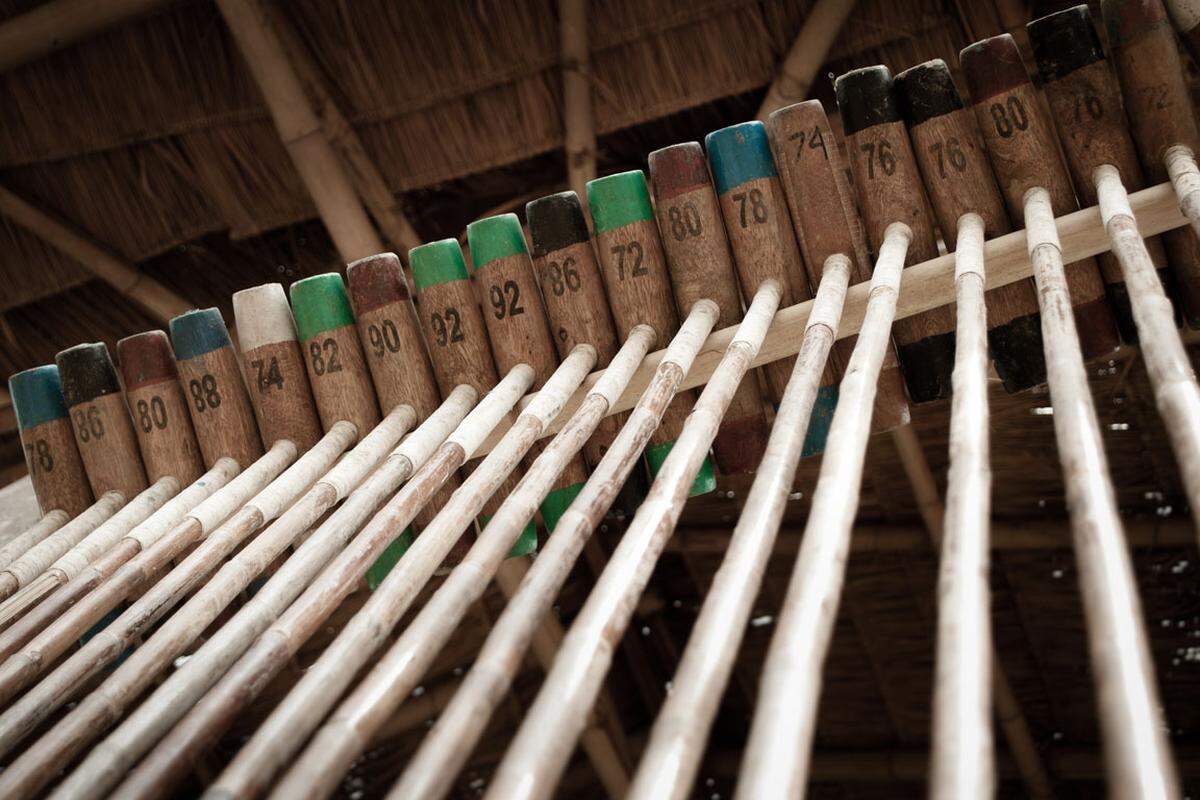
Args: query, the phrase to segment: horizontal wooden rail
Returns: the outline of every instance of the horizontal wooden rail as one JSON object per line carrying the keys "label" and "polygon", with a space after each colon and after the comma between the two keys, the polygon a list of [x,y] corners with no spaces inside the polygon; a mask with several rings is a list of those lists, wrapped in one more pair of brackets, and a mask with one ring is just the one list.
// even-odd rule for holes
{"label": "horizontal wooden rail", "polygon": [[[905,268],[895,318],[905,318],[955,301],[953,253]],[[1093,206],[1056,219],[1065,264],[1111,249],[1098,207]],[[1164,183],[1130,194],[1130,202],[1143,237],[1187,225],[1171,183]],[[1028,257],[1025,233],[1023,229],[985,242],[988,290],[1032,276],[1032,267]],[[813,302],[808,301],[779,310],[753,365],[757,366],[797,354]],[[735,325],[711,333],[683,381],[681,390],[707,383],[737,329]],[[838,333],[838,339],[858,334],[865,313],[869,284],[864,282],[849,289]],[[632,408],[650,380],[664,352],[660,349],[647,357],[609,413],[615,414]],[[570,417],[603,371],[593,372],[566,405],[558,418],[543,433],[543,437],[555,434]],[[504,434],[506,425],[496,428],[481,447],[478,454],[487,453]],[[521,400],[521,408],[532,400],[532,394]]]}

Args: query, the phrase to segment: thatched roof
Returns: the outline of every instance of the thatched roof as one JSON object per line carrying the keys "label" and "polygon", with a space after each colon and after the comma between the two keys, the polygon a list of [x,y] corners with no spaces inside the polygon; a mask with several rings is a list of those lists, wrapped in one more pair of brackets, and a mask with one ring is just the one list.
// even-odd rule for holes
{"label": "thatched roof", "polygon": [[[85,232],[198,306],[228,306],[233,291],[270,280],[288,281],[338,267],[340,262],[219,13],[209,0],[182,0],[159,12],[0,75],[0,184]],[[281,6],[385,179],[424,239],[459,235],[466,222],[495,207],[513,208],[565,184],[558,33],[553,0],[450,0],[439,2],[293,0]],[[812,792],[814,798],[917,797],[928,743],[936,555],[927,543],[918,509],[891,440],[877,436],[870,445],[854,556],[826,673]],[[995,537],[1008,542],[994,554],[993,603],[997,646],[1037,743],[1065,798],[1100,796],[1099,737],[1058,459],[1045,394],[1005,395],[997,384],[992,392]],[[806,0],[597,0],[589,5],[600,171],[643,166],[646,152],[751,117],[812,4]],[[1200,616],[1196,553],[1177,473],[1136,349],[1089,367],[1120,505],[1138,536],[1135,560],[1168,720],[1195,793]],[[748,478],[723,478],[718,493],[689,502],[679,533],[660,563],[607,682],[632,753],[642,744],[750,483]],[[77,342],[116,339],[157,325],[144,311],[60,253],[0,217],[0,368],[6,374],[47,361]],[[881,61],[896,70],[939,56],[954,64],[960,47],[1002,30],[994,4],[945,0],[861,0],[821,71],[813,94],[830,100],[829,74]],[[773,615],[783,595],[819,461],[802,463],[793,502],[697,784],[696,798],[730,797]],[[423,687],[342,787],[345,796],[375,796],[387,788],[478,647],[504,600],[493,592],[443,654]],[[456,797],[476,797],[542,679],[532,661],[457,785]],[[915,425],[940,488],[945,486],[949,405],[937,403],[915,409]],[[356,596],[257,705],[260,712],[281,694],[364,598]],[[559,601],[558,614],[568,625],[594,581],[594,566],[580,565]],[[563,783],[562,797],[596,797],[597,783],[585,759],[577,756]],[[250,714],[197,771],[219,765],[259,719]],[[16,434],[0,432],[0,468],[21,463]],[[1001,797],[1024,796],[1010,763],[1001,757]],[[38,4],[35,0],[0,0],[0,23]],[[613,518],[598,538],[610,553],[623,523]]]}

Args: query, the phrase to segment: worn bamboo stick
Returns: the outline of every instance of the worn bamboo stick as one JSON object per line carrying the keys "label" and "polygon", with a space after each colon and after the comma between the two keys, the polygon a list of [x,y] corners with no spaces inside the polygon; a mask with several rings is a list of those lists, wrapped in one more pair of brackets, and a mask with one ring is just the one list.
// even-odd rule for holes
{"label": "worn bamboo stick", "polygon": [[497,422],[508,413],[533,381],[532,370],[523,364],[510,372],[463,420],[400,491],[371,520],[348,547],[341,551],[283,614],[271,623],[203,699],[193,704],[186,717],[154,750],[130,779],[130,794],[160,794],[162,786],[180,778],[188,762],[231,723],[237,712],[256,697],[268,680],[286,666],[300,647],[357,586],[369,568],[444,483],[448,475],[463,465]]}
{"label": "worn bamboo stick", "polygon": [[563,110],[565,133],[565,152],[568,174],[568,185],[580,198],[585,196],[587,182],[596,177],[596,135],[591,93],[591,81],[587,3],[583,0],[558,0],[560,41],[562,56]]}
{"label": "worn bamboo stick", "polygon": [[51,624],[74,603],[142,549],[143,542],[152,543],[176,527],[200,503],[227,484],[240,470],[233,458],[218,460],[216,465],[198,480],[168,501],[147,519],[101,553],[95,554],[84,542],[69,551],[29,587],[49,585],[43,599],[0,635],[0,663]]}
{"label": "worn bamboo stick", "polygon": [[1167,150],[1164,159],[1172,184],[1177,196],[1181,211],[1196,234],[1200,237],[1200,172],[1193,151],[1185,145],[1174,145]]}
{"label": "worn bamboo stick", "polygon": [[[577,498],[561,518],[555,532],[502,613],[458,691],[390,794],[388,798],[437,798],[445,795],[487,726],[487,722],[520,669],[524,655],[588,539],[615,498],[626,477],[640,462],[640,457],[700,347],[701,340],[718,317],[711,305],[705,302],[691,312],[668,347],[632,413]],[[634,326],[627,339],[654,335],[649,326]]]}
{"label": "worn bamboo stick", "polygon": [[[126,772],[184,716],[232,665],[320,573],[394,491],[428,461],[431,455],[467,414],[476,397],[473,390],[461,386],[388,456],[327,520],[317,527],[251,599],[179,668],[95,750],[105,755],[84,763],[96,782],[103,792],[125,776]],[[121,790],[128,795],[163,792],[155,788],[170,784],[172,775],[154,776],[154,766],[187,771],[191,756],[182,761],[149,759],[147,767],[134,775]]]}
{"label": "worn bamboo stick", "polygon": [[[156,539],[135,530],[123,543],[89,567],[77,580],[83,589],[78,594],[68,588],[51,596],[50,601],[57,601],[60,594],[74,601],[54,620],[0,666],[0,703],[7,702],[61,656],[85,632],[150,580],[187,548],[201,540],[230,516],[275,477],[294,458],[294,448],[282,442],[269,453],[196,508],[174,528]],[[111,563],[131,551],[135,554],[115,570],[111,570]]]}
{"label": "worn bamboo stick", "polygon": [[[71,699],[82,683],[120,656],[136,637],[172,609],[181,598],[204,583],[215,568],[251,534],[283,512],[348,448],[357,435],[351,422],[337,422],[320,441],[211,534],[174,568],[147,590],[120,615],[0,716],[0,751],[7,752],[59,706]],[[0,777],[4,797],[33,794],[50,779],[60,764],[60,747],[63,740],[54,729],[12,762]],[[76,730],[66,741],[78,740],[80,734]]]}
{"label": "worn bamboo stick", "polygon": [[[275,791],[275,796],[286,797],[299,788],[310,796],[330,794],[345,771],[416,686],[474,602],[482,596],[524,526],[553,487],[558,474],[582,448],[648,349],[653,335],[644,328],[626,342],[579,410],[531,466],[515,491],[509,495],[467,555],[377,665],[320,730]],[[621,796],[628,783],[621,769],[619,786],[606,786],[614,796]]]}
{"label": "worn bamboo stick", "polygon": [[1175,453],[1194,519],[1200,524],[1200,430],[1196,423],[1200,418],[1200,392],[1191,363],[1174,322],[1173,309],[1145,240],[1141,237],[1119,171],[1112,165],[1102,165],[1095,170],[1094,179],[1102,217],[1128,286],[1133,315],[1157,406]]}
{"label": "worn bamboo stick", "polygon": [[826,62],[829,52],[856,5],[855,0],[819,0],[808,10],[801,29],[779,68],[778,73],[762,101],[756,116],[758,120],[766,122],[771,113],[788,105],[806,100],[821,66]]}
{"label": "worn bamboo stick", "polygon": [[844,378],[801,549],[765,663],[757,706],[737,788],[737,798],[801,797],[806,784],[822,670],[841,593],[851,527],[856,514],[869,426],[861,424],[871,413],[876,382],[888,341],[911,231],[902,223],[893,223],[885,233],[873,275],[865,320]]}
{"label": "worn bamboo stick", "polygon": [[726,686],[773,547],[804,447],[807,429],[825,366],[837,334],[838,322],[853,267],[846,255],[832,255],[825,261],[812,315],[807,321],[804,342],[778,411],[766,451],[723,560],[702,607],[671,683],[672,689],[656,719],[628,798],[681,798],[689,795],[723,691]]}
{"label": "worn bamboo stick", "polygon": [[[568,633],[555,664],[493,778],[487,798],[529,798],[549,796],[568,761],[609,666],[616,640],[620,637],[685,504],[689,488],[715,436],[721,420],[756,351],[779,304],[783,289],[778,281],[763,282],[713,378],[705,388],[650,491]],[[712,301],[699,300],[694,307],[699,308]]]}
{"label": "worn bamboo stick", "polygon": [[[398,406],[270,525],[218,570],[150,639],[142,643],[98,688],[92,690],[72,712],[35,745],[45,761],[66,762],[120,718],[125,708],[147,688],[217,617],[302,534],[371,472],[415,423],[415,412],[409,405]],[[111,761],[103,747],[98,747],[58,790],[62,797],[103,797],[116,777],[107,771]]]}
{"label": "worn bamboo stick", "polygon": [[0,593],[9,598],[0,605],[0,629],[18,616],[58,583],[42,583],[41,588],[28,592],[40,578],[70,551],[99,555],[156,511],[179,491],[179,481],[173,477],[164,477],[122,506],[106,521],[89,532],[69,524],[33,547],[0,572]]}
{"label": "worn bamboo stick", "polygon": [[45,514],[37,523],[13,537],[0,548],[0,569],[5,568],[29,549],[49,536],[59,529],[72,518],[64,509],[56,508]]}
{"label": "worn bamboo stick", "polygon": [[1105,750],[1109,792],[1115,797],[1179,798],[1179,786],[1166,737],[1141,608],[1069,302],[1063,259],[1048,192],[1038,186],[1026,193],[1025,210],[1029,252],[1039,292],[1055,432],[1065,480],[1097,692]]}
{"label": "worn bamboo stick", "polygon": [[375,591],[359,613],[355,615],[247,743],[212,786],[235,796],[256,796],[305,741],[368,660],[372,658],[467,527],[537,439],[544,425],[556,417],[565,401],[586,376],[595,359],[595,349],[583,344],[552,374],[534,400],[519,416],[502,443],[481,462]]}
{"label": "worn bamboo stick", "polygon": [[990,695],[991,641],[988,570],[991,471],[989,461],[987,308],[985,304],[983,246],[985,225],[980,215],[969,212],[958,219],[956,258],[957,310],[955,367],[950,430],[950,459],[938,594],[939,600],[930,797],[939,800],[992,797],[995,787]]}
{"label": "worn bamboo stick", "polygon": [[125,504],[125,497],[120,491],[106,491],[92,506],[39,542],[33,544],[12,560],[0,575],[0,597],[7,598],[42,571],[46,567],[37,568],[44,560],[45,555],[69,548],[103,525],[122,509]]}

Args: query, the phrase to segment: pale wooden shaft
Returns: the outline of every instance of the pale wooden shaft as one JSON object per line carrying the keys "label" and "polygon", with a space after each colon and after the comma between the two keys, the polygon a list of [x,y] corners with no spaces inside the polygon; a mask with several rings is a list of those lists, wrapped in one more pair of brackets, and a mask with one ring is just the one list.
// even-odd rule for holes
{"label": "pale wooden shaft", "polygon": [[1165,732],[1140,603],[1073,318],[1063,266],[1064,259],[1047,192],[1037,186],[1026,193],[1024,201],[1029,253],[1038,289],[1055,433],[1065,480],[1097,694],[1105,751],[1109,793],[1114,797],[1179,798],[1179,786]]}
{"label": "pale wooden shaft", "polygon": [[911,233],[901,222],[888,226],[872,278],[866,318],[839,390],[839,400],[831,427],[801,548],[765,662],[749,740],[745,749],[736,794],[740,800],[801,797],[806,785],[823,666],[841,594],[852,523],[856,516],[865,450],[877,379],[889,339],[899,286]]}
{"label": "pale wooden shaft", "polygon": [[[904,318],[954,302],[954,255],[947,254],[906,268],[904,286],[896,306],[896,318]],[[1169,184],[1164,183],[1132,193],[1130,202],[1142,236],[1152,236],[1187,224],[1174,190]],[[986,279],[988,290],[1030,277],[1032,270],[1026,250],[1025,232],[1021,230],[987,241],[984,250],[988,267]],[[1111,245],[1096,208],[1092,207],[1059,217],[1062,250],[1069,263],[1109,250]],[[778,313],[753,364],[757,366],[794,355],[799,351],[812,300],[781,309]],[[711,333],[682,384],[683,388],[694,388],[708,381],[733,335],[734,326]],[[839,340],[858,334],[863,323],[870,288],[865,282],[849,288],[838,335]],[[648,384],[664,354],[661,350],[649,355],[609,414],[615,414],[631,409]],[[600,375],[594,372],[565,407],[565,414],[571,414]],[[486,453],[503,434],[501,427],[481,447],[480,453]],[[552,435],[560,429],[560,423],[551,423],[544,435]]]}
{"label": "pale wooden shaft", "polygon": [[1195,231],[1200,235],[1200,174],[1193,151],[1185,145],[1175,145],[1167,149],[1164,159],[1172,184],[1176,193],[1181,211]]}
{"label": "pale wooden shaft", "polygon": [[54,509],[49,512],[34,525],[12,538],[0,548],[0,569],[5,568],[30,548],[50,535],[67,523],[71,518],[63,509]]}
{"label": "pale wooden shaft", "polygon": [[929,796],[935,800],[992,797],[995,789],[990,690],[991,641],[989,605],[988,560],[991,475],[989,457],[987,309],[985,305],[984,224],[979,214],[969,213],[959,218],[956,254],[956,344],[950,431],[950,464],[947,487],[939,581],[933,741]]}
{"label": "pale wooden shaft", "polygon": [[[551,607],[587,541],[616,496],[626,477],[638,465],[640,456],[673,396],[682,376],[695,358],[700,342],[715,320],[709,306],[694,309],[666,350],[654,376],[612,444],[581,491],[559,521],[555,531],[498,620],[461,687],[389,795],[389,800],[412,797],[439,798],[451,790],[456,776],[521,667],[526,650],[535,642],[542,620]],[[644,336],[646,348],[657,338],[653,328],[641,324],[632,329],[626,342]]]}
{"label": "pale wooden shaft", "polygon": [[[566,399],[576,389],[595,362],[595,349],[582,344],[556,369],[532,403],[521,413],[506,439],[481,462],[383,580],[360,611],[344,626],[339,634],[263,724],[213,785],[234,794],[255,794],[292,757],[365,664],[376,653],[403,614],[498,487],[517,466],[546,423],[558,415]],[[447,439],[460,444],[469,455],[487,431],[459,429]],[[509,384],[514,390],[509,403],[513,405],[529,385],[523,380]],[[528,373],[530,381],[534,371],[522,363],[508,374]],[[305,794],[318,792],[320,783],[306,787]],[[505,390],[504,381],[493,392]],[[336,788],[336,780],[325,791]]]}
{"label": "pale wooden shaft", "polygon": [[783,396],[764,455],[723,559],[703,604],[671,684],[672,688],[656,719],[628,796],[630,800],[662,800],[689,796],[724,689],[728,681],[791,492],[816,395],[836,333],[852,266],[846,256],[836,255],[827,259],[796,364]]}
{"label": "pale wooden shaft", "polygon": [[[460,386],[357,487],[342,505],[305,540],[262,588],[182,665],[96,749],[108,757],[85,762],[103,792],[117,782],[138,762],[233,664],[339,552],[386,499],[427,460],[465,416],[477,397],[472,388]],[[132,795],[145,790],[147,782],[134,779],[123,788]],[[149,778],[150,786],[157,782],[150,766],[136,778]]]}
{"label": "pale wooden shaft", "polygon": [[[177,526],[196,505],[206,499],[239,473],[240,467],[232,458],[222,458],[203,476],[166,503],[147,519],[102,553],[98,553],[87,547],[87,540],[69,551],[28,588],[32,595],[36,587],[40,592],[41,602],[0,634],[0,663],[43,630],[92,587],[138,553],[142,547],[132,535],[140,533],[150,540],[156,540]],[[85,573],[89,573],[85,579],[75,580]],[[54,591],[64,584],[68,585],[60,591]],[[44,596],[53,592],[50,598]]]}
{"label": "pale wooden shaft", "polygon": [[[1127,284],[1141,348],[1159,412],[1175,453],[1194,520],[1200,525],[1200,388],[1178,330],[1175,326],[1173,307],[1164,290],[1144,241],[1138,232],[1137,225],[1118,171],[1110,165],[1102,165],[1094,173],[1102,217]],[[1200,189],[1200,173],[1196,177]]]}
{"label": "pale wooden shaft", "polygon": [[843,27],[856,6],[855,0],[818,0],[806,13],[799,33],[785,57],[756,114],[756,118],[765,122],[772,112],[785,106],[805,100],[810,92],[812,83]]}
{"label": "pale wooden shaft", "polygon": [[[72,646],[80,636],[164,568],[188,546],[200,540],[229,517],[290,463],[295,458],[295,448],[288,442],[279,442],[265,455],[226,486],[193,509],[183,521],[165,534],[158,535],[152,530],[134,529],[127,538],[137,544],[138,554],[102,580],[54,620],[19,651],[0,664],[0,703],[6,702]],[[77,579],[87,585],[88,570]]]}
{"label": "pale wooden shaft", "polygon": [[0,575],[0,597],[9,597],[21,584],[15,569],[20,569],[22,574],[26,574],[30,566],[40,561],[38,554],[45,552],[58,551],[65,542],[67,548],[78,542],[102,525],[121,509],[125,504],[125,497],[120,491],[110,490],[102,495],[95,503],[82,513],[59,528],[46,538],[26,549],[20,556],[16,557]]}
{"label": "pale wooden shaft", "polygon": [[[190,646],[231,602],[310,526],[348,493],[350,487],[361,482],[383,459],[415,421],[415,413],[410,406],[399,406],[311,486],[304,495],[219,569],[150,639],[142,643],[99,687],[93,690],[38,746],[46,749],[48,739],[60,760],[81,749],[107,728],[185,649]],[[59,787],[58,792],[63,797],[103,797],[118,776],[111,773],[112,759],[104,743],[92,750],[82,765]],[[348,441],[355,434],[347,432]]]}
{"label": "pale wooden shaft", "polygon": [[565,134],[565,153],[567,164],[569,186],[581,199],[586,198],[586,183],[596,177],[596,138],[591,93],[591,75],[586,0],[558,0],[560,39],[562,55],[563,106]]}

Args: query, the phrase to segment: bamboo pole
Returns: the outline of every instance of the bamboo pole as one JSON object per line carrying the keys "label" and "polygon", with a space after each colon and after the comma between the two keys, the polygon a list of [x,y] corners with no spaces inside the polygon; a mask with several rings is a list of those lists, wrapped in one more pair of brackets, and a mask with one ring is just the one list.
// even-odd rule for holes
{"label": "bamboo pole", "polygon": [[54,509],[49,512],[31,527],[19,533],[0,547],[0,569],[4,569],[32,547],[59,529],[72,518],[63,509]]}
{"label": "bamboo pole", "polygon": [[194,307],[188,300],[142,272],[134,265],[67,223],[32,205],[5,187],[0,186],[0,214],[74,260],[145,310],[158,323],[163,324]]}
{"label": "bamboo pole", "polygon": [[765,122],[771,113],[788,105],[806,100],[810,92],[813,81],[847,20],[856,6],[855,0],[819,0],[806,15],[799,33],[779,68],[778,74],[769,88],[756,115],[757,119]]}
{"label": "bamboo pole", "polygon": [[29,550],[0,573],[0,596],[6,596],[7,600],[0,604],[0,627],[7,625],[45,593],[45,588],[31,592],[24,592],[70,551],[80,548],[88,552],[102,552],[151,515],[180,490],[179,481],[170,475],[160,479],[119,508],[113,516],[90,531],[65,526]]}
{"label": "bamboo pole", "polygon": [[[385,460],[304,542],[252,598],[131,714],[127,720],[95,748],[96,758],[90,756],[79,769],[90,772],[101,794],[118,781],[184,716],[305,588],[338,553],[394,491],[420,469],[466,415],[477,395],[467,386],[458,387],[414,432],[404,439]],[[152,778],[148,788],[134,777],[123,788],[124,794],[155,793],[154,786],[169,782],[167,778]],[[189,763],[166,761],[166,766],[187,771]]]}
{"label": "bamboo pole", "polygon": [[937,656],[934,695],[934,717],[930,796],[936,800],[993,797],[995,787],[990,691],[991,635],[989,607],[988,562],[991,479],[989,454],[987,310],[984,299],[985,268],[983,258],[984,224],[979,214],[969,213],[959,218],[956,254],[956,348],[950,428],[950,462],[938,594]]}
{"label": "bamboo pole", "polygon": [[852,266],[846,255],[834,255],[826,260],[801,349],[779,407],[765,453],[720,566],[715,575],[671,683],[672,688],[655,721],[629,795],[630,800],[688,797],[725,687],[728,681],[777,536],[803,448],[812,408],[836,334]]}
{"label": "bamboo pole", "polygon": [[103,494],[92,506],[39,542],[26,549],[22,554],[13,559],[0,575],[0,598],[6,598],[42,571],[39,567],[47,555],[74,545],[105,524],[122,509],[126,502],[124,495],[120,491],[112,490]]}
{"label": "bamboo pole", "polygon": [[[321,477],[275,521],[219,569],[150,639],[142,643],[98,688],[92,690],[73,711],[35,745],[44,763],[67,763],[120,717],[132,699],[137,697],[197,639],[218,616],[302,534],[371,472],[415,423],[415,410],[409,405],[399,405]],[[93,749],[83,764],[58,789],[60,796],[104,797],[111,784],[102,784],[110,761],[103,746]]]}
{"label": "bamboo pole", "polygon": [[469,459],[490,430],[504,417],[533,382],[532,370],[526,365],[519,365],[479,402],[398,493],[377,513],[348,546],[339,553],[280,616],[272,622],[202,699],[192,705],[178,725],[162,740],[118,791],[131,796],[160,795],[164,788],[185,775],[189,763],[232,722],[237,712],[253,700],[270,679],[287,665],[298,650],[360,582],[364,574],[452,474]]}
{"label": "bamboo pole", "polygon": [[[55,709],[69,700],[84,682],[121,655],[137,637],[170,610],[185,595],[203,584],[213,570],[247,537],[280,514],[320,477],[358,436],[353,423],[338,422],[314,446],[206,538],[173,569],[146,590],[136,601],[0,716],[0,753],[7,753]],[[6,797],[33,794],[61,767],[52,731],[24,752],[0,776],[0,794]],[[295,447],[289,440],[282,440],[294,455]]]}
{"label": "bamboo pole", "polygon": [[596,139],[593,108],[591,96],[591,70],[587,22],[587,0],[558,0],[560,38],[562,57],[563,102],[565,136],[565,150],[569,187],[582,199],[587,197],[585,184],[596,177]]}
{"label": "bamboo pole", "polygon": [[276,32],[271,26],[265,0],[218,0],[217,4],[261,92],[285,147],[343,261],[349,262],[381,252],[385,249],[357,195],[347,172],[330,143]]}
{"label": "bamboo pole", "polygon": [[1058,235],[1047,191],[1037,186],[1025,194],[1025,211],[1029,254],[1039,292],[1050,394],[1054,409],[1054,426],[1067,492],[1104,740],[1109,791],[1113,797],[1178,798],[1179,788],[1166,737],[1141,608],[1069,302]]}
{"label": "bamboo pole", "polygon": [[1197,235],[1200,236],[1200,174],[1194,154],[1190,148],[1184,145],[1175,145],[1165,150],[1164,161],[1182,213]]}
{"label": "bamboo pole", "polygon": [[7,21],[0,26],[0,72],[6,72],[22,64],[36,60],[110,28],[166,7],[176,0],[107,0],[99,4],[91,0],[55,0],[38,6]]}
{"label": "bamboo pole", "polygon": [[[136,546],[136,555],[103,579],[108,559],[102,559],[80,577],[82,585],[97,584],[80,596],[59,616],[18,651],[7,658],[0,666],[0,703],[6,703],[51,665],[77,641],[79,637],[155,576],[187,548],[203,539],[274,478],[295,457],[295,448],[284,442],[273,447],[272,451],[191,512],[183,521],[151,543],[138,530],[131,538]],[[48,600],[57,600],[58,592]]]}
{"label": "bamboo pole", "polygon": [[1200,392],[1192,366],[1175,325],[1173,307],[1165,292],[1145,242],[1140,235],[1119,171],[1109,164],[1097,168],[1094,174],[1102,217],[1128,286],[1141,348],[1156,401],[1156,405],[1174,449],[1194,520],[1200,525],[1200,421]]}
{"label": "bamboo pole", "polygon": [[[644,328],[626,342],[605,371],[605,378],[589,394],[587,400],[530,467],[525,476],[493,516],[469,552],[391,648],[323,726],[273,792],[276,797],[290,797],[297,789],[310,796],[329,796],[350,764],[370,743],[374,734],[386,723],[414,689],[473,604],[480,599],[525,526],[564,469],[596,429],[611,401],[618,395],[649,348],[653,336]],[[611,797],[621,797],[628,785],[622,768],[619,780],[611,771],[601,776]]]}
{"label": "bamboo pole", "polygon": [[[473,471],[374,592],[362,609],[351,619],[289,694],[284,698],[213,784],[213,789],[235,796],[256,796],[299,749],[364,666],[379,651],[392,630],[464,532],[537,439],[543,427],[558,415],[564,402],[579,385],[595,362],[596,352],[590,345],[580,345],[568,356],[545,383],[534,401],[521,413],[502,442]],[[312,795],[337,788],[326,783],[309,785],[303,792]]]}
{"label": "bamboo pole", "polygon": [[[554,533],[497,621],[457,692],[388,796],[389,800],[417,797],[433,800],[450,792],[456,776],[487,727],[487,723],[520,670],[524,656],[595,527],[615,499],[628,474],[640,463],[640,457],[699,349],[703,337],[717,318],[709,303],[694,308],[664,352],[655,375],[619,433],[581,491],[558,522]],[[628,339],[654,334],[649,325],[633,328]]]}
{"label": "bamboo pole", "polygon": [[38,581],[54,582],[49,595],[0,635],[0,662],[51,625],[57,618],[117,569],[140,552],[145,544],[151,544],[178,526],[194,508],[223,487],[239,473],[240,467],[232,458],[222,458],[203,476],[165,504],[149,518],[89,563],[82,563],[84,558],[76,558],[78,547],[65,555]]}
{"label": "bamboo pole", "polygon": [[422,244],[422,240],[408,219],[381,172],[369,155],[355,129],[342,112],[312,56],[278,6],[273,1],[262,5],[267,24],[278,35],[287,59],[298,78],[316,104],[316,110],[325,136],[344,161],[350,181],[385,237],[403,254]]}
{"label": "bamboo pole", "polygon": [[[905,268],[904,289],[896,304],[896,318],[905,318],[954,302],[954,257],[951,253]],[[1162,183],[1129,195],[1141,235],[1150,236],[1187,224],[1171,185]],[[984,250],[987,266],[987,289],[992,289],[1033,275],[1026,250],[1024,229],[986,241]],[[1063,255],[1073,261],[1109,250],[1111,246],[1096,206],[1062,216],[1058,219]],[[805,325],[813,305],[811,300],[779,310],[754,363],[754,367],[798,353]],[[711,333],[682,383],[683,388],[699,387],[708,381],[735,331],[733,326]],[[849,288],[837,339],[854,336],[861,330],[870,289],[866,282]],[[631,409],[647,385],[664,352],[650,353],[610,412],[614,414]],[[565,407],[564,414],[572,414],[600,374],[594,372]],[[503,426],[481,446],[481,452],[487,452],[503,432]],[[544,435],[556,434],[562,424],[552,422]]]}
{"label": "bamboo pole", "polygon": [[866,317],[843,381],[801,548],[765,662],[759,696],[736,793],[737,798],[801,797],[805,788],[823,666],[841,593],[852,524],[856,514],[869,426],[862,423],[871,416],[876,382],[888,342],[911,231],[901,222],[888,226],[872,278]]}
{"label": "bamboo pole", "polygon": [[[491,781],[487,798],[534,798],[550,796],[571,754],[611,662],[611,657],[658,558],[684,507],[690,486],[711,445],[721,421],[777,309],[782,292],[781,284],[769,279],[760,286],[716,372],[703,391],[648,494],[564,640],[559,656]],[[711,300],[700,300],[692,308],[719,311]]]}

